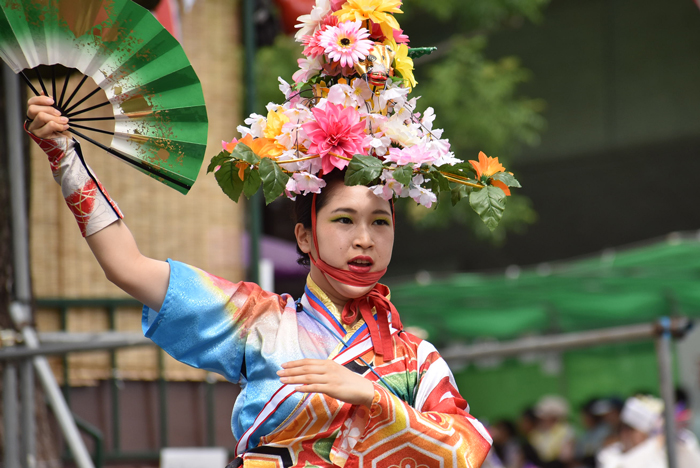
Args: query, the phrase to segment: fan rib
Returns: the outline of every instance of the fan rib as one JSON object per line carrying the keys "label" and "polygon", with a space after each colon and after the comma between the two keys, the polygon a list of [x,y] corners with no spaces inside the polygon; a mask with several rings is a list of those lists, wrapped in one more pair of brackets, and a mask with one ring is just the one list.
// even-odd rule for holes
{"label": "fan rib", "polygon": [[73,113],[66,113],[65,116],[69,118],[73,117],[74,116],[79,115],[92,110],[112,104],[108,101],[106,101],[102,103]]}
{"label": "fan rib", "polygon": [[105,151],[123,160],[128,163],[141,169],[158,178],[161,178],[186,190],[190,189],[192,185],[184,183],[156,170],[141,160],[135,160],[128,157],[115,149],[108,147],[98,142],[76,130],[69,128],[69,131],[91,143]]}
{"label": "fan rib", "polygon": [[52,92],[52,98],[54,99],[54,103],[57,104],[58,101],[56,99],[57,95],[56,90],[56,81],[55,66],[51,66],[51,72]]}
{"label": "fan rib", "polygon": [[74,69],[70,68],[69,68],[65,77],[61,94],[58,104],[59,109],[63,108],[63,102],[70,78],[72,74]]}
{"label": "fan rib", "polygon": [[36,88],[33,85],[29,79],[22,70],[20,73],[21,78],[22,77],[25,82],[34,93],[36,96],[40,96],[40,94]]}
{"label": "fan rib", "polygon": [[95,128],[89,127],[73,123],[72,122],[71,126],[95,132],[97,132],[105,134],[114,136],[114,132]]}
{"label": "fan rib", "polygon": [[71,122],[95,121],[102,121],[115,120],[115,116],[110,116],[106,117],[99,117],[83,118],[79,118],[71,119]]}
{"label": "fan rib", "polygon": [[43,91],[44,95],[48,96],[49,94],[41,76],[38,69],[34,67],[34,71],[37,78]]}
{"label": "fan rib", "polygon": [[101,89],[98,85],[96,88],[83,98],[75,104],[69,108],[65,109],[65,113],[68,115],[76,108],[100,91]]}
{"label": "fan rib", "polygon": [[64,104],[65,107],[67,107],[75,96],[78,91],[83,85],[87,79],[88,77],[87,75],[83,75],[83,77],[80,82],[73,91],[69,98],[68,98]]}

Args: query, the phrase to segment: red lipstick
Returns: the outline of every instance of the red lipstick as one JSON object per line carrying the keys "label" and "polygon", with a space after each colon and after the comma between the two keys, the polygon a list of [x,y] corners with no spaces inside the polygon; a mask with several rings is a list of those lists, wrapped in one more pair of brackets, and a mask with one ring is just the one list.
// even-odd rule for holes
{"label": "red lipstick", "polygon": [[348,262],[348,268],[351,272],[356,273],[369,273],[373,265],[373,261],[371,257],[367,256],[356,256]]}

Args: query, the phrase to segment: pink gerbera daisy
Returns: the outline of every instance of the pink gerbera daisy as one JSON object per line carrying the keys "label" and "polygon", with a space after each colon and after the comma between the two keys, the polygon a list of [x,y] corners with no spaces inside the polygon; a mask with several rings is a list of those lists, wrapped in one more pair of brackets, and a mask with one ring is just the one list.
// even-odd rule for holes
{"label": "pink gerbera daisy", "polygon": [[348,165],[346,158],[351,159],[354,154],[364,154],[365,123],[360,120],[360,114],[353,107],[345,107],[328,102],[323,110],[317,107],[312,109],[315,120],[304,124],[302,127],[311,141],[308,153],[320,154],[324,173],[328,173],[335,168],[342,169]]}
{"label": "pink gerbera daisy", "polygon": [[369,31],[361,26],[361,21],[347,21],[335,26],[329,27],[320,34],[320,45],[325,48],[325,52],[330,61],[340,62],[343,67],[347,66],[351,67],[358,61],[366,58],[374,44],[369,38]]}

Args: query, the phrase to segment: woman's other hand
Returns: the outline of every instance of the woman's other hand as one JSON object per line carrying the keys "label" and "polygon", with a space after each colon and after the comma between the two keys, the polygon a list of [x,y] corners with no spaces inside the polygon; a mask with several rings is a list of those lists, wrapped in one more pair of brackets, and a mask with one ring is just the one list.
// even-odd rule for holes
{"label": "woman's other hand", "polygon": [[30,122],[27,129],[37,137],[43,139],[53,139],[65,137],[70,137],[65,133],[69,128],[68,123],[69,119],[61,115],[60,111],[52,107],[54,100],[50,96],[34,96],[28,100],[28,104],[27,117]]}
{"label": "woman's other hand", "polygon": [[374,397],[374,387],[372,382],[331,360],[325,360],[303,359],[282,364],[283,369],[277,372],[280,377],[280,381],[285,384],[298,385],[296,392],[315,393],[322,393],[330,397],[355,405],[362,405],[370,407]]}

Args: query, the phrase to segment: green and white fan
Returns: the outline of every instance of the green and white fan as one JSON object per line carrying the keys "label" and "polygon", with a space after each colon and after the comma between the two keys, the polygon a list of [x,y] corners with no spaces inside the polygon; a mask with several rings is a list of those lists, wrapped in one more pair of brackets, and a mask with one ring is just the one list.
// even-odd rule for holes
{"label": "green and white fan", "polygon": [[[70,118],[70,132],[82,139],[96,145],[178,191],[187,193],[197,177],[206,149],[208,122],[201,85],[180,44],[157,20],[149,11],[129,0],[0,0],[0,56],[15,72],[20,74],[36,94],[40,94],[28,77],[38,78],[43,93],[54,96],[55,107]],[[87,132],[112,133],[112,145],[106,146],[87,136]],[[89,76],[98,86],[81,99],[75,97]],[[99,120],[114,120],[114,132],[102,130],[92,125]],[[107,101],[93,106],[85,102],[101,90],[106,94]],[[70,77],[76,70],[84,76],[73,90],[69,88]],[[113,116],[95,116],[97,108],[112,106]],[[51,66],[50,78],[39,72],[39,66]],[[62,75],[64,83],[57,83],[56,77]]]}

